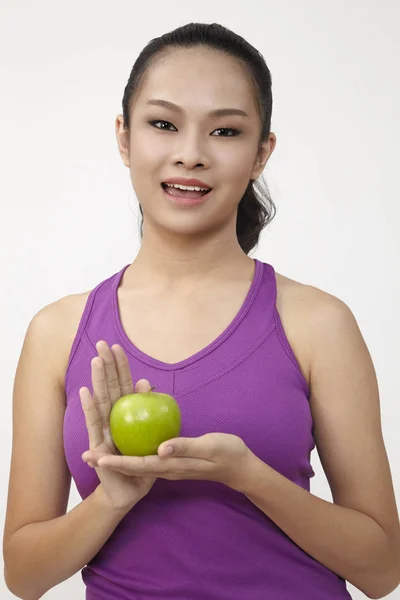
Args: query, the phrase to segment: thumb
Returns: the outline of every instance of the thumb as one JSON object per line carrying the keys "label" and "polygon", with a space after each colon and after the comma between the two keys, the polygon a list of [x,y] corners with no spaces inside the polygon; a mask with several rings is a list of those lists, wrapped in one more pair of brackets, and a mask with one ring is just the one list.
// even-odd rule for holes
{"label": "thumb", "polygon": [[181,437],[168,440],[162,443],[158,448],[158,455],[162,457],[180,457],[201,458],[206,459],[210,458],[213,449],[212,449],[207,441],[206,436],[202,436],[195,438],[189,438]]}

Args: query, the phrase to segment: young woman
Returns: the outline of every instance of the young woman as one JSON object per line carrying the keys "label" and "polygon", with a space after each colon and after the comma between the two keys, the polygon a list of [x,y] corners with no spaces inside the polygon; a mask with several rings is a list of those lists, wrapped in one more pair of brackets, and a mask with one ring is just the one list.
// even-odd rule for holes
{"label": "young woman", "polygon": [[[29,325],[17,369],[14,392],[14,436],[4,548],[6,585],[20,598],[35,599],[81,569],[88,600],[336,600],[349,598],[346,579],[371,598],[381,598],[397,587],[400,578],[399,523],[390,470],[382,436],[377,381],[370,356],[351,310],[336,297],[278,274],[270,264],[248,257],[275,208],[266,190],[255,186],[277,142],[270,130],[272,102],[270,73],[261,54],[241,37],[219,25],[189,24],[150,42],[136,60],[123,96],[123,114],[116,118],[117,145],[140,203],[142,244],[136,259],[88,292],[69,296],[40,310]],[[111,407],[122,395],[152,388],[173,395],[181,407],[182,436],[159,445],[158,454],[141,458],[121,456],[115,449],[108,426]],[[310,494],[309,481],[314,474],[309,456],[316,445],[332,491],[333,504]],[[83,501],[66,514],[71,475]]]}

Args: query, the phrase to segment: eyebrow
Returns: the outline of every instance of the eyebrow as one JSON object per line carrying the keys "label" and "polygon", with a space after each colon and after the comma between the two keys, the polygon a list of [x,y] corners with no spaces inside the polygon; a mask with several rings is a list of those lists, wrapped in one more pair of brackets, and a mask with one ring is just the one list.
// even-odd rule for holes
{"label": "eyebrow", "polygon": [[[236,108],[218,108],[220,109],[215,109],[209,112],[209,117],[219,117],[235,115],[239,116],[248,117],[250,116],[243,110]],[[160,106],[169,109],[176,112],[182,113],[183,109],[177,105],[169,101],[164,100],[160,99],[151,99],[147,101],[147,105],[151,105]]]}

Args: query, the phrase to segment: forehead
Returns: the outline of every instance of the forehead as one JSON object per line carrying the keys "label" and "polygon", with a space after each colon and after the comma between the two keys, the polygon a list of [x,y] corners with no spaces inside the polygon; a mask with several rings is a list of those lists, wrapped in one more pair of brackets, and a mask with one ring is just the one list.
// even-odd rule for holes
{"label": "forehead", "polygon": [[135,101],[136,105],[140,104],[145,105],[150,98],[163,98],[181,106],[184,110],[206,112],[216,108],[225,106],[241,108],[251,115],[256,115],[256,105],[254,93],[254,87],[249,73],[245,66],[237,59],[215,50],[197,46],[192,48],[170,49],[157,58],[147,69]]}

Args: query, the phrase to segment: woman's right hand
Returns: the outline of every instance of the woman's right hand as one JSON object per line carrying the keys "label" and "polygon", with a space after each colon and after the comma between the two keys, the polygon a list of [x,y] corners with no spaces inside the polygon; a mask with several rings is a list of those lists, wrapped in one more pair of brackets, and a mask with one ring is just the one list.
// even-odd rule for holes
{"label": "woman's right hand", "polygon": [[[120,454],[112,439],[109,424],[111,410],[116,401],[123,396],[129,394],[149,391],[151,386],[148,380],[142,379],[133,385],[129,364],[124,349],[120,345],[114,344],[111,349],[105,341],[99,341],[96,345],[96,349],[99,355],[91,360],[93,396],[87,387],[80,388],[79,393],[88,431],[90,450],[100,454]],[[154,483],[156,478],[147,478],[128,476],[110,469],[98,467],[94,467],[101,482],[96,491],[107,505],[118,510],[129,510],[142,498],[149,492]]]}

